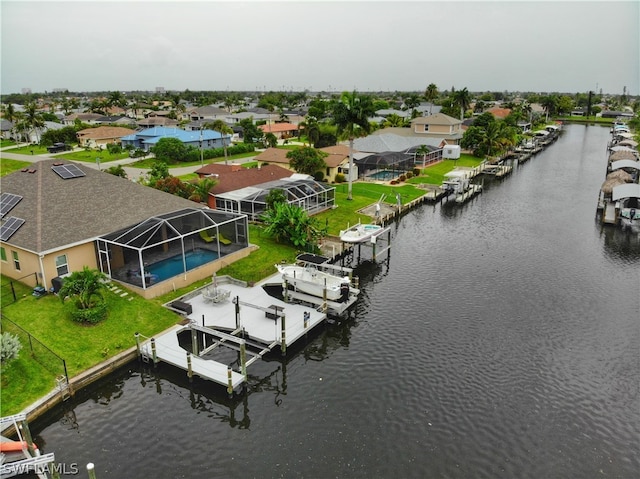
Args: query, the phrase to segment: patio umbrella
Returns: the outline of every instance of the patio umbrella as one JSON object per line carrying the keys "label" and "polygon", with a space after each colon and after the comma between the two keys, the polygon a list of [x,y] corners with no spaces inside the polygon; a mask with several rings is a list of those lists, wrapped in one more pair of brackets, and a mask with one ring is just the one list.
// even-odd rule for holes
{"label": "patio umbrella", "polygon": [[632,176],[627,172],[621,169],[618,169],[608,174],[606,178],[609,179],[616,178],[621,180],[625,182],[631,182],[632,180]]}
{"label": "patio umbrella", "polygon": [[601,187],[601,191],[605,194],[607,195],[611,195],[614,187],[626,183],[624,180],[617,178],[613,177],[615,178],[609,178],[604,181]]}

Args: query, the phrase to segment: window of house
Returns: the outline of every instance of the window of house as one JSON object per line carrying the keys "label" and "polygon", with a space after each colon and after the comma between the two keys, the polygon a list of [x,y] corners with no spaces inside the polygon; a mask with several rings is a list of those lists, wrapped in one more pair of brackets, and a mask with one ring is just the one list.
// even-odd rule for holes
{"label": "window of house", "polygon": [[12,254],[14,265],[15,270],[20,271],[20,265],[18,253],[16,251],[12,251]]}
{"label": "window of house", "polygon": [[4,247],[0,247],[0,258],[1,260],[6,262],[7,260],[6,251]]}
{"label": "window of house", "polygon": [[68,274],[69,272],[68,266],[67,257],[66,255],[60,255],[55,258],[56,267],[57,273],[58,276],[62,276]]}
{"label": "window of house", "polygon": [[429,126],[430,125],[427,124],[423,125],[424,129],[424,132],[428,132],[429,130]]}

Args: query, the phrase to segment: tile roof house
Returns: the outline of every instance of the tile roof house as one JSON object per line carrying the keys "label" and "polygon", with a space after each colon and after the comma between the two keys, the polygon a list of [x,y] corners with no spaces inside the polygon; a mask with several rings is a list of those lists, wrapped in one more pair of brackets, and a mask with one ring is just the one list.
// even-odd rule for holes
{"label": "tile roof house", "polygon": [[503,119],[510,115],[512,110],[508,108],[494,107],[484,111],[490,113],[497,119]]}
{"label": "tile roof house", "polygon": [[[52,279],[80,270],[85,266],[102,271],[113,279],[121,280],[144,297],[152,297],[172,290],[173,286],[182,287],[196,280],[211,276],[217,265],[213,263],[185,272],[168,281],[145,284],[140,277],[126,279],[124,272],[131,263],[144,271],[147,262],[160,255],[179,252],[179,246],[187,242],[207,247],[198,234],[200,229],[225,227],[225,236],[234,240],[233,248],[226,252],[217,250],[218,257],[224,257],[226,263],[249,254],[246,217],[214,211],[191,201],[79,164],[54,160],[41,160],[20,171],[4,176],[2,180],[2,221],[0,243],[2,274],[36,287],[36,281],[48,289],[52,286]],[[145,248],[127,243],[127,238],[139,238],[146,230],[160,236],[160,240]],[[168,239],[175,225],[183,226],[179,237],[172,241]],[[182,217],[203,217],[199,221],[190,225],[178,220]],[[140,233],[128,235],[124,232],[138,228]],[[173,218],[174,226],[167,226],[167,218]]]}
{"label": "tile roof house", "polygon": [[134,134],[135,130],[128,128],[113,126],[100,126],[100,127],[84,129],[77,132],[77,136],[80,147],[89,147],[93,148],[113,143],[120,144],[120,138],[125,136]]}
{"label": "tile roof house", "polygon": [[209,207],[216,208],[216,195],[271,181],[289,177],[292,175],[292,171],[277,165],[267,165],[256,168],[244,168],[237,164],[226,165],[218,163],[215,163],[206,165],[194,172],[201,178],[211,177],[218,182],[210,191],[207,203]]}
{"label": "tile roof house", "polygon": [[[324,159],[327,166],[322,180],[329,183],[335,183],[336,174],[347,174],[348,170],[349,156],[349,147],[344,145],[337,145],[318,149],[328,154]],[[264,164],[276,164],[288,169],[293,172],[294,171],[289,164],[289,158],[285,157],[290,150],[278,148],[268,148],[255,157],[255,160]]]}
{"label": "tile roof house", "polygon": [[298,136],[298,126],[290,123],[268,123],[268,124],[257,126],[265,135],[271,133],[275,135],[277,139],[285,139],[293,137]]}

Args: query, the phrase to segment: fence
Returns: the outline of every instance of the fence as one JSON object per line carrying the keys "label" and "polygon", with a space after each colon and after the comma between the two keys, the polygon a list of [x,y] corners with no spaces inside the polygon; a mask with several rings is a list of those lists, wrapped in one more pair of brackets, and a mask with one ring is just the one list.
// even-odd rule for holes
{"label": "fence", "polygon": [[62,376],[68,381],[67,369],[65,360],[50,349],[43,343],[29,333],[20,326],[9,319],[4,315],[0,315],[0,332],[7,332],[16,335],[19,339],[22,346],[20,354],[27,354],[42,367],[51,373],[54,378]]}
{"label": "fence", "polygon": [[6,305],[14,302],[25,294],[31,293],[33,289],[22,281],[27,278],[33,277],[33,280],[36,285],[40,284],[37,273],[32,273],[17,279],[7,279],[0,284],[0,304]]}

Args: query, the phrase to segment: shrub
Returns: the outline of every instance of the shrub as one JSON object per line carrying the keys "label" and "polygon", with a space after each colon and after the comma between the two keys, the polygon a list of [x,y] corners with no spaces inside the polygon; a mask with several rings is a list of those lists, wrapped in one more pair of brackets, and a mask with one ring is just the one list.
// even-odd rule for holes
{"label": "shrub", "polygon": [[324,180],[324,172],[320,171],[317,171],[313,176],[316,181],[321,182]]}
{"label": "shrub", "polygon": [[17,336],[7,332],[3,332],[0,338],[0,362],[3,366],[14,360],[18,358],[22,345],[18,337]]}
{"label": "shrub", "polygon": [[84,309],[73,309],[70,313],[72,319],[77,322],[95,324],[101,321],[107,317],[107,306],[105,302],[101,302],[90,308]]}
{"label": "shrub", "polygon": [[407,172],[406,174],[406,178],[409,179],[413,177],[414,176],[413,172]]}
{"label": "shrub", "polygon": [[403,174],[404,175],[400,175],[398,179],[399,182],[403,182],[406,181],[407,177]]}
{"label": "shrub", "polygon": [[345,175],[341,173],[337,173],[335,177],[335,182],[338,183],[343,183],[347,180],[346,179]]}
{"label": "shrub", "polygon": [[418,168],[414,168],[413,171],[413,176],[419,176],[421,174],[421,170]]}

